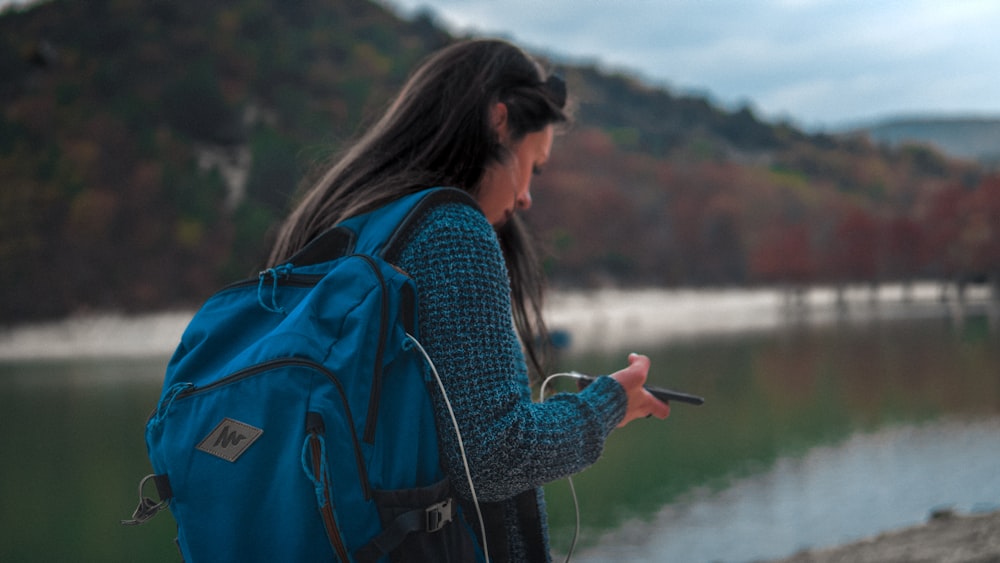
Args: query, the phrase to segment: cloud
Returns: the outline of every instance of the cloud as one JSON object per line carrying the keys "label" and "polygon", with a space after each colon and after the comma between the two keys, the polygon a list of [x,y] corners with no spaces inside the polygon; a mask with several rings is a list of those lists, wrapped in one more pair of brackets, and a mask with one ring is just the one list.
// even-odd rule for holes
{"label": "cloud", "polygon": [[991,0],[913,1],[883,0],[707,0],[696,2],[676,0],[548,0],[544,3],[526,0],[391,0],[406,9],[425,4],[455,28],[507,36],[531,48],[540,48],[571,57],[599,60],[611,66],[629,68],[657,82],[685,90],[708,91],[714,99],[732,104],[750,101],[767,116],[789,116],[802,123],[820,125],[847,121],[880,113],[976,111],[1000,113],[1000,73],[992,73],[1000,47],[1000,3]]}

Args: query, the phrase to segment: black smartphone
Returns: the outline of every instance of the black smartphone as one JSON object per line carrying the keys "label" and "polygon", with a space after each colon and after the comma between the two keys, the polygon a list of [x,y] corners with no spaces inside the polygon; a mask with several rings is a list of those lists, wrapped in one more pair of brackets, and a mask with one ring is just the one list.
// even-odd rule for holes
{"label": "black smartphone", "polygon": [[[681,402],[694,405],[702,405],[704,402],[704,398],[699,396],[663,388],[651,386],[644,386],[645,389],[658,399],[665,402]],[[578,381],[578,389],[582,390],[597,378],[581,374],[574,374]]]}

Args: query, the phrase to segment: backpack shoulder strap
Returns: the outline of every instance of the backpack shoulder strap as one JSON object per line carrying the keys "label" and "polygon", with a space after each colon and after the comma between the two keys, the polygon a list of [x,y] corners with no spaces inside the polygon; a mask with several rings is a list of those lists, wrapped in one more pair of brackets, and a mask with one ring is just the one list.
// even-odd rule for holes
{"label": "backpack shoulder strap", "polygon": [[417,194],[421,196],[415,205],[411,206],[408,212],[397,224],[397,226],[381,246],[381,257],[389,263],[395,264],[398,260],[404,244],[412,233],[429,212],[438,206],[448,203],[457,203],[467,205],[476,210],[480,209],[477,202],[467,192],[453,188],[441,188]]}
{"label": "backpack shoulder strap", "polygon": [[390,263],[396,262],[409,235],[432,209],[446,203],[460,203],[479,209],[477,202],[467,192],[454,188],[432,188],[399,198],[374,211],[350,218],[323,232],[287,261],[296,266],[305,266],[319,263],[355,253],[378,255]]}

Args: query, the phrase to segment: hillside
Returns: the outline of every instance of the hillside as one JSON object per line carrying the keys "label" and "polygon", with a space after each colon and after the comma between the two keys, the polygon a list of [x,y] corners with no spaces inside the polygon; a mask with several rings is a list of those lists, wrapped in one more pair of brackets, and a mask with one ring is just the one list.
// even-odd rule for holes
{"label": "hillside", "polygon": [[[28,10],[0,13],[0,264],[0,319],[6,322],[63,315],[87,309],[152,310],[197,303],[222,284],[253,273],[267,248],[268,236],[311,166],[335,153],[380,109],[421,57],[452,40],[426,13],[404,21],[379,4],[362,0],[236,1],[224,3],[128,0],[51,0]],[[1000,181],[973,163],[953,161],[925,147],[888,148],[856,136],[808,135],[788,125],[761,122],[750,109],[724,111],[704,99],[652,88],[632,77],[585,66],[559,65],[577,105],[575,125],[557,141],[554,160],[537,182],[531,220],[548,252],[547,268],[558,285],[714,285],[895,280],[996,271],[1000,257]]]}
{"label": "hillside", "polygon": [[857,130],[871,136],[873,141],[899,147],[906,143],[924,143],[954,157],[978,161],[993,168],[1000,166],[1000,118],[975,117],[963,118],[940,118],[902,118],[886,120]]}

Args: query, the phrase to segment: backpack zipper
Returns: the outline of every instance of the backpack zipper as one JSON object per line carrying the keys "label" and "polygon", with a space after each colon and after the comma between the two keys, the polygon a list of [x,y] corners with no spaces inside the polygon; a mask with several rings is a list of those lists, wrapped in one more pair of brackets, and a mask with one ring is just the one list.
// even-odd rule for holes
{"label": "backpack zipper", "polygon": [[365,261],[375,275],[381,288],[380,332],[377,347],[373,373],[372,386],[363,438],[365,442],[370,444],[374,443],[376,426],[382,383],[382,367],[384,352],[388,335],[389,304],[386,295],[386,284],[385,279],[377,264],[370,256],[360,254],[352,256],[359,257]]}
{"label": "backpack zipper", "polygon": [[[173,400],[177,400],[208,392],[227,385],[277,368],[291,366],[301,367],[318,371],[334,384],[339,394],[346,416],[354,451],[356,464],[364,496],[367,501],[372,497],[371,489],[361,448],[353,422],[353,418],[344,388],[338,378],[324,366],[314,361],[298,358],[280,358],[249,367],[238,371],[215,382],[201,387],[191,386],[179,391]],[[158,416],[166,416],[165,412]]]}
{"label": "backpack zipper", "polygon": [[345,562],[350,561],[349,556],[335,516],[329,476],[326,466],[325,442],[323,438],[325,427],[321,414],[314,412],[308,412],[306,419],[307,440],[312,471],[310,477],[316,486],[317,502],[326,533],[333,549],[339,560]]}
{"label": "backpack zipper", "polygon": [[[376,358],[372,378],[372,387],[363,435],[364,443],[374,444],[378,410],[380,400],[382,381],[382,362],[388,335],[389,303],[385,296],[386,292],[386,281],[373,257],[363,254],[354,254],[349,256],[362,259],[370,268],[377,280],[381,289],[380,331],[376,353]],[[277,284],[298,287],[308,287],[315,286],[326,274],[286,274],[278,277]],[[230,284],[222,288],[219,293],[229,290],[238,288],[258,286],[261,280],[247,279]],[[397,268],[402,274],[407,273]]]}

